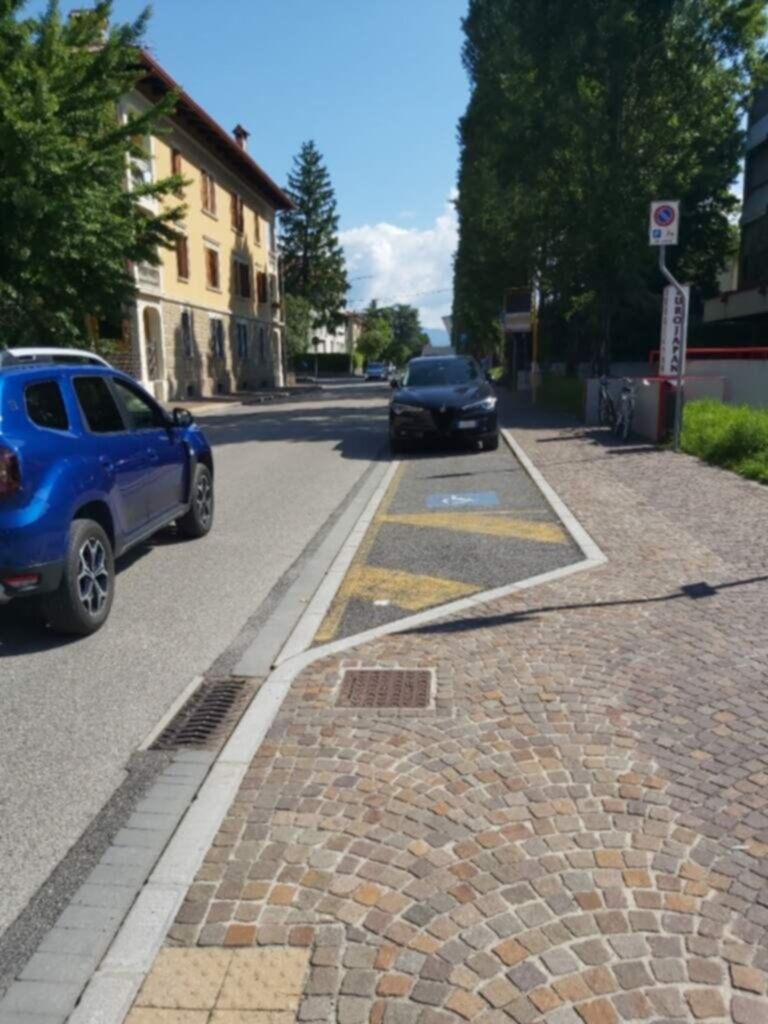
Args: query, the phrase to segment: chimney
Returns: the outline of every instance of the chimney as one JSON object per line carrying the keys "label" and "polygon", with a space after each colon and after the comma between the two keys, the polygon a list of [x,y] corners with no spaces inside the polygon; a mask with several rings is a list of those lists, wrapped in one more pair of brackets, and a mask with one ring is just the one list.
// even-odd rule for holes
{"label": "chimney", "polygon": [[250,134],[239,122],[233,130],[233,134],[238,145],[244,152],[247,148],[247,140]]}

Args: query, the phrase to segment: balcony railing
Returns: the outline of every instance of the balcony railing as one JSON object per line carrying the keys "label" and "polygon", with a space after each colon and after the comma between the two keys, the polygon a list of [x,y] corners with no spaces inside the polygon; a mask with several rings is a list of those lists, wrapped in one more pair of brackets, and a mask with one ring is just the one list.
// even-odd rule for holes
{"label": "balcony railing", "polygon": [[138,284],[155,288],[159,288],[161,284],[161,277],[159,268],[147,263],[140,263],[135,266],[136,279]]}

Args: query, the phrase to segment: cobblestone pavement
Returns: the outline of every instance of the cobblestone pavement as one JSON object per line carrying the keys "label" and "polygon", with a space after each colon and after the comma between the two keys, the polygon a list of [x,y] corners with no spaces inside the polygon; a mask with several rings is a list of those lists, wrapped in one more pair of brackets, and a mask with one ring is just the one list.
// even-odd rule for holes
{"label": "cobblestone pavement", "polygon": [[[297,1020],[351,1024],[446,1024],[450,1022],[580,1024],[701,1021],[767,1024],[768,1013],[768,491],[681,456],[650,450],[612,449],[584,430],[560,429],[521,415],[514,435],[607,554],[609,564],[409,633],[392,636],[317,663],[301,674],[250,770],[168,938],[171,946],[228,947],[286,946],[311,953]],[[419,711],[352,709],[333,705],[343,666],[431,667],[436,675],[435,707]]]}

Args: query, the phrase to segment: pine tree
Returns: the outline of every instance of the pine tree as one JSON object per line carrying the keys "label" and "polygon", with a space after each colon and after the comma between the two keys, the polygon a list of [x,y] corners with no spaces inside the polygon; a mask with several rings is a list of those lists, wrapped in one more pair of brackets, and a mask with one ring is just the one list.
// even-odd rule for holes
{"label": "pine tree", "polygon": [[146,13],[133,23],[110,26],[111,2],[107,0],[64,20],[54,0],[40,17],[20,19],[23,0],[6,0],[0,4],[0,344],[39,343],[76,344],[84,339],[89,317],[120,322],[123,306],[134,296],[135,287],[127,261],[159,263],[158,246],[172,246],[176,237],[174,225],[184,213],[178,202],[160,203],[154,215],[139,203],[144,198],[169,199],[182,183],[177,177],[126,188],[129,160],[144,157],[142,142],[172,108],[174,96],[127,123],[118,122],[118,103],[144,75],[137,53],[147,21]]}
{"label": "pine tree", "polygon": [[287,192],[296,208],[283,215],[281,241],[286,293],[306,298],[311,304],[315,317],[315,326],[325,326],[332,329],[340,325],[348,285],[343,251],[338,240],[338,217],[335,196],[329,174],[313,141],[303,144],[289,176]]}

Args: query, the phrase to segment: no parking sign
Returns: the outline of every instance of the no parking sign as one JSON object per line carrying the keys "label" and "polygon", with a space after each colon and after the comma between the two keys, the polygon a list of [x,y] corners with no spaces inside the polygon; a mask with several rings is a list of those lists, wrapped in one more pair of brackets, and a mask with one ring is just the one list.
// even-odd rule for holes
{"label": "no parking sign", "polygon": [[650,245],[655,246],[677,245],[679,228],[679,201],[655,201],[651,203],[650,218]]}

